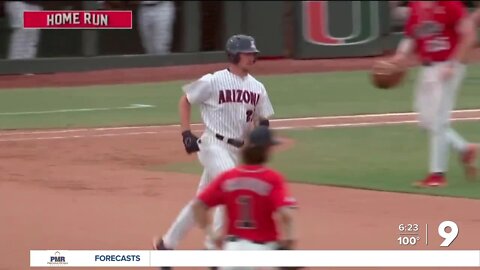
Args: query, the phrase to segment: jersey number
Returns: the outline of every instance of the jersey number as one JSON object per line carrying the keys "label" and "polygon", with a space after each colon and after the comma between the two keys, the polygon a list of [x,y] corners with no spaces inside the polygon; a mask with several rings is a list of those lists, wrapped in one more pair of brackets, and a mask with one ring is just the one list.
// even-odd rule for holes
{"label": "jersey number", "polygon": [[256,228],[256,223],[253,219],[253,214],[252,216],[253,209],[252,200],[253,200],[251,196],[244,195],[237,198],[237,204],[239,211],[238,210],[239,216],[240,217],[236,220],[235,225],[237,228],[246,229],[252,229]]}
{"label": "jersey number", "polygon": [[436,52],[450,49],[450,43],[448,39],[448,37],[438,37],[431,40],[427,40],[425,46],[426,44],[426,51],[431,52]]}
{"label": "jersey number", "polygon": [[252,122],[253,120],[253,110],[247,110],[246,113],[246,122]]}

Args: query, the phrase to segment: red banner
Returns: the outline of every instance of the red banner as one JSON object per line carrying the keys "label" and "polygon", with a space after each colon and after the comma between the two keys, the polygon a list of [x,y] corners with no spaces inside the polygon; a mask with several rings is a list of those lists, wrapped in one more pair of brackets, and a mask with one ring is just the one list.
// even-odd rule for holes
{"label": "red banner", "polygon": [[67,11],[24,11],[24,28],[47,29],[132,29],[132,11]]}

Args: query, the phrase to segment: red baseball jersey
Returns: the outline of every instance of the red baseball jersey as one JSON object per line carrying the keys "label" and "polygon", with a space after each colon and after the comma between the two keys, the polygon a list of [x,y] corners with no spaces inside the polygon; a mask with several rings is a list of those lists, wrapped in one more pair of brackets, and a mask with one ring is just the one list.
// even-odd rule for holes
{"label": "red baseball jersey", "polygon": [[204,202],[207,206],[211,207],[219,205],[225,205],[227,222],[227,234],[254,241],[266,242],[278,240],[278,232],[272,216],[277,209],[284,206],[296,206],[296,201],[291,197],[289,197],[285,181],[281,174],[267,167],[258,165],[243,165],[225,172],[219,176],[198,195],[198,199]]}
{"label": "red baseball jersey", "polygon": [[416,51],[421,61],[445,61],[449,59],[458,44],[460,36],[457,32],[457,27],[461,19],[468,15],[462,1],[433,1],[431,7],[425,7],[421,1],[409,1],[410,14],[405,27],[405,31],[406,35],[414,39],[416,47]]}

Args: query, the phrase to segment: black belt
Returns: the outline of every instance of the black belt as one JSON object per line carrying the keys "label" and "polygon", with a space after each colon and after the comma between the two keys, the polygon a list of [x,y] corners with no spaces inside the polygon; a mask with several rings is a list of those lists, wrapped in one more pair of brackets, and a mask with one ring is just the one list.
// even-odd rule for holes
{"label": "black belt", "polygon": [[[243,146],[244,145],[244,141],[230,138],[229,138],[225,141],[229,144],[234,146],[235,147],[239,148]],[[225,137],[224,136],[219,134],[215,134],[215,137],[220,140],[223,141],[224,141]]]}
{"label": "black belt", "polygon": [[226,236],[225,241],[232,242],[236,242],[241,240],[245,240],[253,243],[263,245],[269,242],[272,242],[270,241],[256,241],[242,238],[235,236]]}

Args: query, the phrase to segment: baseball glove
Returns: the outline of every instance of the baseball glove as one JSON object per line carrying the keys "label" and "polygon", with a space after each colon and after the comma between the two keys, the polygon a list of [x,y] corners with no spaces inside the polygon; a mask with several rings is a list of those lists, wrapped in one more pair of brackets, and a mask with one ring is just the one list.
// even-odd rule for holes
{"label": "baseball glove", "polygon": [[189,130],[182,132],[182,135],[183,139],[182,139],[186,152],[189,154],[200,151],[199,150],[199,147],[197,142],[198,140],[198,138]]}
{"label": "baseball glove", "polygon": [[372,67],[371,74],[371,80],[374,86],[381,89],[390,89],[395,87],[399,85],[403,80],[406,74],[406,68],[402,65],[390,60],[380,60],[376,61]]}

